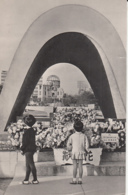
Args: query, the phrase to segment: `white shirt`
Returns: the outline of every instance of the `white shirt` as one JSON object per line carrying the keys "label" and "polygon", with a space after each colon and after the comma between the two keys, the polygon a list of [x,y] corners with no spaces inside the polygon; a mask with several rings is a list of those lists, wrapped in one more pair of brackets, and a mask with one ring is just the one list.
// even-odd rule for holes
{"label": "white shirt", "polygon": [[80,132],[76,132],[70,136],[68,141],[67,144],[67,149],[72,151],[72,154],[78,153],[81,154],[86,153],[84,152],[88,151],[89,147],[89,143],[86,135]]}

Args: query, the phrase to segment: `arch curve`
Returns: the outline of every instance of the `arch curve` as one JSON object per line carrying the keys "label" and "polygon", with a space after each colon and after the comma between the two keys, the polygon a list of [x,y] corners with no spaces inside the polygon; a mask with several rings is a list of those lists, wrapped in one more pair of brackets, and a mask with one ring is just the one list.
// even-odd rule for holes
{"label": "arch curve", "polygon": [[[72,54],[70,50],[65,57],[65,62],[68,62],[78,66],[82,71],[87,76],[89,81],[92,86],[96,96],[100,97],[99,100],[102,108],[105,103],[102,97],[103,93],[97,93],[97,88],[104,88],[104,85],[108,87],[104,90],[104,94],[111,99],[110,103],[112,110],[107,114],[108,112],[104,110],[104,116],[109,117],[125,118],[125,71],[126,60],[125,57],[125,51],[119,36],[116,31],[108,20],[99,13],[90,8],[85,6],[73,5],[63,6],[57,7],[41,15],[30,27],[23,38],[15,55],[11,64],[5,84],[1,96],[1,102],[0,111],[3,111],[0,117],[2,122],[0,129],[4,128],[8,122],[15,118],[18,114],[22,113],[18,111],[18,105],[25,105],[28,97],[23,97],[25,93],[21,93],[21,89],[28,94],[29,89],[32,93],[34,86],[43,72],[51,65],[48,58],[49,55],[52,55],[52,48],[49,47],[47,54],[47,50],[48,44],[46,44],[49,40],[53,41],[52,38],[64,33],[72,33],[76,32],[81,34],[84,40],[86,35],[92,37],[104,50],[106,56],[109,60],[112,72],[112,74],[116,80],[117,87],[120,91],[121,97],[114,97],[119,99],[120,105],[116,105],[113,101],[113,98],[115,95],[116,86],[111,85],[111,80],[104,70],[104,65],[100,56],[95,47],[90,47],[91,43],[89,41],[86,36],[86,46],[88,43],[88,49],[91,48],[90,52],[88,52],[88,56],[95,50],[92,57],[94,57],[96,52],[98,56],[92,59],[90,55],[90,61],[87,71],[89,72],[91,64],[95,65],[94,64],[94,59],[100,64],[97,68],[101,67],[101,78],[100,76],[102,82],[104,77],[106,81],[98,86],[92,81],[92,77],[88,76],[82,66],[84,58],[81,54],[86,53],[79,43],[74,42],[74,48],[79,48],[80,52],[79,53],[81,59],[80,62],[75,62],[79,60]],[[45,58],[42,62],[41,59],[37,61],[46,64],[47,60],[47,66],[42,65],[42,71],[39,71],[39,66],[34,66],[33,64],[38,57],[42,47],[43,51],[44,49]],[[63,61],[56,53],[56,57],[52,57],[52,65],[56,63]],[[96,77],[94,73],[95,67],[93,65],[91,75],[93,71],[93,77]],[[31,70],[35,70],[36,76],[32,74]],[[61,48],[61,52],[65,52],[62,46]],[[29,81],[33,81],[33,85],[31,86]],[[58,45],[56,43],[56,52],[59,47],[57,48]],[[11,98],[7,101],[8,96]],[[57,57],[58,62],[56,60]],[[103,91],[102,89],[99,90]]]}

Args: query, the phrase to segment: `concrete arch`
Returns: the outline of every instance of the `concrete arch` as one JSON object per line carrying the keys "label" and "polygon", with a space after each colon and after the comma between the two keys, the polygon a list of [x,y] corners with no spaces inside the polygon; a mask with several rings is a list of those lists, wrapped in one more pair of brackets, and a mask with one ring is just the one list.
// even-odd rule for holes
{"label": "concrete arch", "polygon": [[[15,118],[14,116],[18,115],[17,111],[20,104],[25,106],[26,101],[23,101],[25,94],[21,93],[21,90],[26,80],[34,80],[33,82],[35,85],[39,78],[39,74],[34,77],[30,73],[33,62],[37,57],[40,50],[49,40],[58,35],[67,32],[75,32],[80,33],[89,37],[98,43],[99,46],[104,50],[104,54],[105,58],[100,61],[108,60],[110,68],[106,75],[106,81],[110,81],[108,83],[112,100],[113,109],[113,117],[121,118],[125,118],[125,105],[126,91],[125,87],[126,79],[125,77],[126,73],[126,64],[125,51],[119,36],[114,28],[110,22],[103,16],[99,13],[89,7],[77,5],[68,5],[64,6],[57,7],[41,15],[30,27],[23,38],[17,50],[10,67],[4,87],[1,96],[0,117],[0,130],[3,130],[8,122],[9,122]],[[110,70],[116,85],[111,84],[111,78],[108,76]],[[26,94],[31,87],[33,89],[34,85],[25,85],[29,88],[25,90]],[[118,101],[118,106],[115,101],[113,102],[117,97]],[[43,71],[45,71],[47,67],[43,67]],[[38,67],[34,70],[38,72]],[[119,93],[115,93],[118,89]],[[99,55],[99,60],[101,57]],[[103,70],[105,68],[102,66]],[[114,96],[118,95],[118,97]]]}

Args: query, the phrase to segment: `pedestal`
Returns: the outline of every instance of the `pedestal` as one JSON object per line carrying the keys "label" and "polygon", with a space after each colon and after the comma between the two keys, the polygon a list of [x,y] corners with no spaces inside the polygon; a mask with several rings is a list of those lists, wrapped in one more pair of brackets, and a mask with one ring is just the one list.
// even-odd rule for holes
{"label": "pedestal", "polygon": [[[95,166],[99,165],[100,161],[100,157],[102,153],[102,148],[90,148],[91,153],[92,151],[92,155],[91,159],[88,154],[85,161],[84,159],[83,161],[83,164],[88,164],[97,165]],[[54,150],[53,148],[54,154],[54,158],[56,165],[59,165],[72,164],[72,160],[71,158],[67,159],[66,160],[63,151],[64,153],[64,149],[62,148],[63,149],[59,148],[55,148]]]}

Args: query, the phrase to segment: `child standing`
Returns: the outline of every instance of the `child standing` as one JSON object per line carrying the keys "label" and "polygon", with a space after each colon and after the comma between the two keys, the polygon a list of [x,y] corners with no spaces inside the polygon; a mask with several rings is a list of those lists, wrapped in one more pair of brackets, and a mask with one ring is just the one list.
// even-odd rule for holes
{"label": "child standing", "polygon": [[35,164],[33,158],[34,153],[36,152],[35,137],[35,132],[33,128],[31,127],[35,124],[36,120],[34,116],[32,115],[26,115],[23,119],[24,123],[28,126],[27,127],[23,135],[22,144],[21,149],[20,147],[21,151],[21,152],[24,156],[25,154],[26,166],[26,174],[25,178],[22,182],[22,184],[27,184],[31,183],[29,181],[30,172],[31,173],[32,171],[33,179],[32,183],[34,184],[38,184],[39,183],[37,179],[37,176]]}
{"label": "child standing", "polygon": [[83,127],[83,123],[79,120],[77,120],[74,124],[74,128],[76,132],[69,137],[67,144],[67,148],[70,152],[71,150],[71,156],[73,163],[73,178],[71,182],[69,183],[72,184],[77,184],[76,175],[77,177],[77,168],[79,168],[79,173],[78,184],[82,184],[83,168],[83,159],[85,159],[88,151],[89,145],[88,140],[86,135],[82,133]]}

